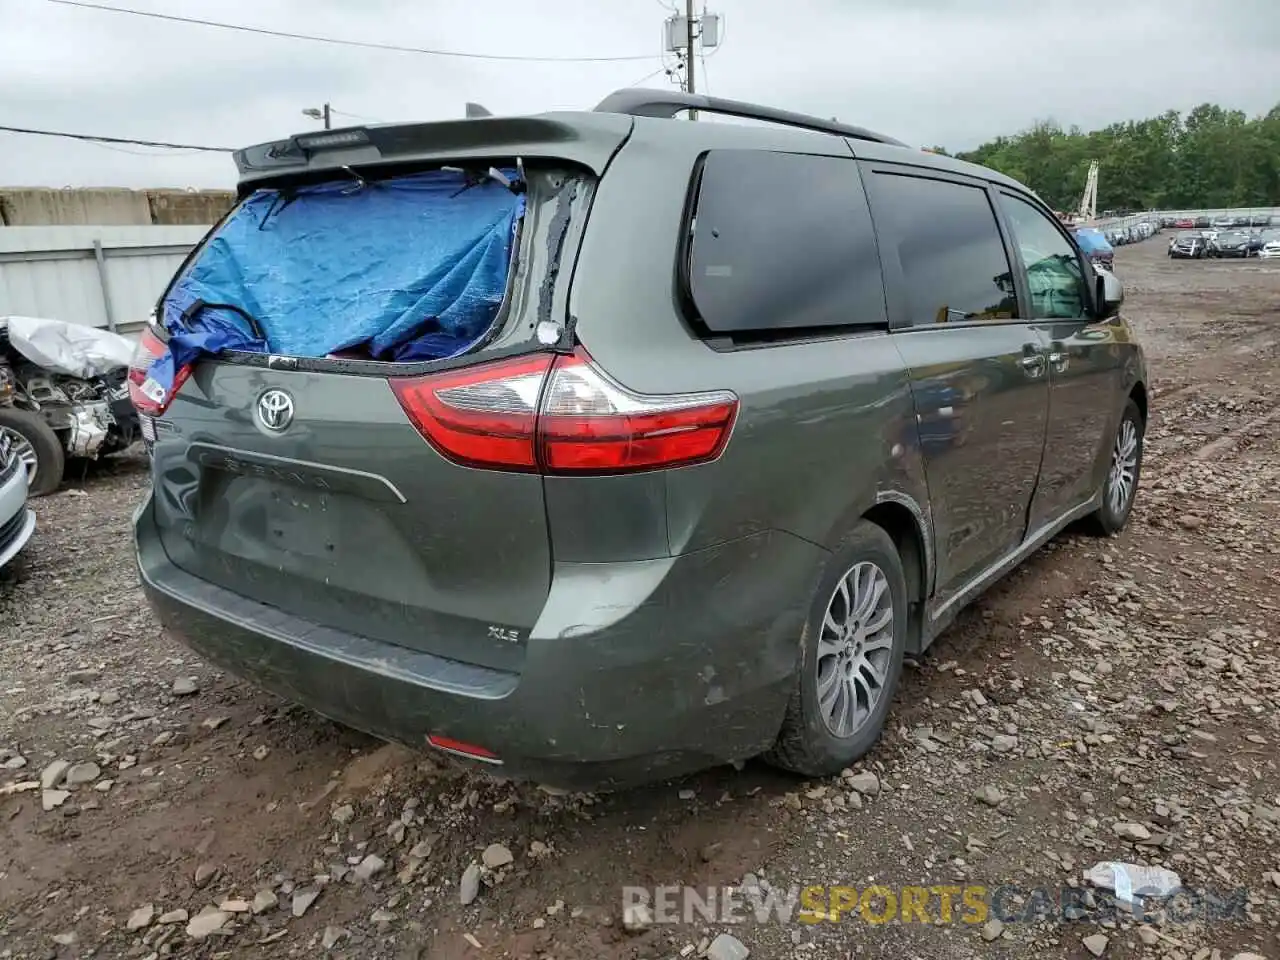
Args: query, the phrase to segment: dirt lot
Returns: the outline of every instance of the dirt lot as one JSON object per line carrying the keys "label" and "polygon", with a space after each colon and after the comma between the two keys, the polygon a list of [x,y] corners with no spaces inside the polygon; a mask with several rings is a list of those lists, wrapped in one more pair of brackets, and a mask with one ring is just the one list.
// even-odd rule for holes
{"label": "dirt lot", "polygon": [[[1280,387],[1280,264],[1168,261],[1161,238],[1118,251],[1132,318],[1146,338],[1155,386],[1144,483],[1129,531],[1108,542],[1069,531],[971,609],[906,675],[888,735],[854,776],[802,783],[755,763],[611,797],[568,795],[495,780],[367,740],[219,674],[161,635],[137,590],[126,525],[147,481],[142,461],[121,461],[36,504],[41,527],[24,560],[0,585],[0,958],[88,957],[692,957],[739,958],[727,931],[756,958],[1155,957],[1224,960],[1243,953],[1280,957],[1280,718],[1280,419],[1273,398]],[[623,925],[623,886],[735,887],[745,919]],[[1167,866],[1203,895],[1148,902],[1139,923],[1081,877],[1098,860]],[[750,905],[810,884],[886,887],[836,923],[759,922]],[[908,907],[919,887],[935,888],[922,910],[875,924],[889,906]],[[464,907],[459,889],[469,865],[483,863],[477,897]],[[47,791],[22,784],[64,778],[54,762],[71,762],[74,785]],[[961,909],[976,886],[996,910]]]}

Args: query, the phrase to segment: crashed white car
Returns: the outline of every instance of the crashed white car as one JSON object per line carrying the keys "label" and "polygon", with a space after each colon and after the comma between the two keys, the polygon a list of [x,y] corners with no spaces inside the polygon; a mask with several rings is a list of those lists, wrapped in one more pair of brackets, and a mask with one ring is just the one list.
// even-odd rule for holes
{"label": "crashed white car", "polygon": [[26,467],[7,434],[0,432],[0,568],[12,560],[25,545],[34,531],[36,523],[35,513],[27,507],[28,483]]}
{"label": "crashed white car", "polygon": [[128,398],[127,373],[134,346],[127,338],[106,330],[51,319],[12,316],[0,318],[0,434],[24,464],[31,497],[54,492],[61,483],[67,458],[93,459],[127,448],[138,435],[138,418]]}

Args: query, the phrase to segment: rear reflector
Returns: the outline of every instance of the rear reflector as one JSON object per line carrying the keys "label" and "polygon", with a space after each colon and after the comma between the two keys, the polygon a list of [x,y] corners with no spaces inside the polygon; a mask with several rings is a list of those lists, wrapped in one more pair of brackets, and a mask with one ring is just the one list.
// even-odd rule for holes
{"label": "rear reflector", "polygon": [[610,474],[691,465],[716,459],[727,443],[738,408],[737,396],[727,391],[666,395],[642,395],[617,384],[600,369],[581,346],[570,356],[540,354],[416,378],[391,380],[391,386],[410,419],[426,439],[445,457],[468,466],[551,474]]}
{"label": "rear reflector", "polygon": [[496,754],[482,747],[439,735],[428,735],[427,740],[430,745],[447,752],[491,763],[501,763]]}

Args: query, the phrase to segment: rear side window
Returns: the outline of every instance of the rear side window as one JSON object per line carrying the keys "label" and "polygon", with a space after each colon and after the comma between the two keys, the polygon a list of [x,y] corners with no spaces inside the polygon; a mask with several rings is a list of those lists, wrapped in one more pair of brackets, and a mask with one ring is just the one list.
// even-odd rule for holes
{"label": "rear side window", "polygon": [[855,160],[764,151],[711,151],[704,159],[690,229],[685,266],[687,291],[701,321],[710,333],[723,335],[795,333],[841,327],[888,324],[874,233]]}
{"label": "rear side window", "polygon": [[900,265],[910,323],[917,326],[962,321],[990,321],[1014,318],[1018,315],[1013,276],[992,207],[983,188],[952,182],[899,174],[875,173],[868,178],[867,189],[879,233],[880,249],[887,265],[894,256]]}
{"label": "rear side window", "polygon": [[[1027,272],[1032,319],[1076,319],[1086,316],[1088,304],[1087,294],[1079,257],[1073,247],[1046,215],[1024,200],[1002,193],[998,201],[1006,216]],[[1093,240],[1093,235],[1081,235],[1080,242],[1085,245]]]}

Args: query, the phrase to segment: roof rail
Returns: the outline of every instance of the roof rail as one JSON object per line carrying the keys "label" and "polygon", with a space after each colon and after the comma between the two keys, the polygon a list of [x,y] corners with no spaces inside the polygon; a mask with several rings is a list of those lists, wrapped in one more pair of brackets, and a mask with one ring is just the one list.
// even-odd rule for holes
{"label": "roof rail", "polygon": [[594,112],[604,112],[665,119],[671,119],[681,112],[693,110],[778,124],[846,137],[898,146],[906,146],[902,141],[859,127],[747,102],[674,91],[628,88],[624,88],[609,95],[594,108]]}

